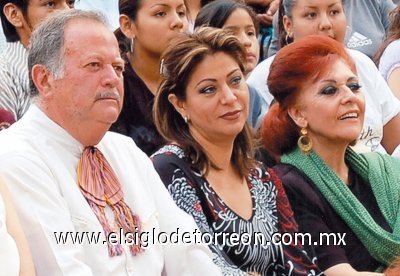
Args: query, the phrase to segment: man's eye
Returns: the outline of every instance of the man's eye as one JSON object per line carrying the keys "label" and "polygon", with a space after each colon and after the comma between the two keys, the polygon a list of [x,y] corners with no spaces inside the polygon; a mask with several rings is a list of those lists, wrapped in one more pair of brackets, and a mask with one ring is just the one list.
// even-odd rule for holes
{"label": "man's eye", "polygon": [[88,64],[90,67],[100,67],[100,64],[97,62],[92,62]]}
{"label": "man's eye", "polygon": [[120,75],[124,72],[124,67],[122,66],[114,66],[114,69],[117,74]]}
{"label": "man's eye", "polygon": [[92,62],[88,63],[85,67],[89,69],[89,70],[96,71],[100,69],[101,67],[101,66],[100,62]]}

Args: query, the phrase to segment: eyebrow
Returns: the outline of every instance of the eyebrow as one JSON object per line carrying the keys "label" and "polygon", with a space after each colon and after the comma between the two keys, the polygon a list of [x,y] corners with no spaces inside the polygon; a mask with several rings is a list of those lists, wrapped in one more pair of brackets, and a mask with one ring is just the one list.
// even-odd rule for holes
{"label": "eyebrow", "polygon": [[[103,62],[106,58],[99,54],[91,54],[83,58],[85,62],[92,59],[95,59]],[[110,63],[112,64],[125,64],[124,60],[120,57],[115,57],[115,60]]]}
{"label": "eyebrow", "polygon": [[[223,28],[239,28],[243,26],[232,25],[228,25]],[[253,27],[254,27],[254,24],[249,24],[242,27],[246,28]]]}
{"label": "eyebrow", "polygon": [[112,63],[115,64],[121,64],[125,65],[125,63],[123,59],[122,58],[118,58]]}
{"label": "eyebrow", "polygon": [[[205,78],[207,79],[203,79],[196,84],[195,87],[196,89],[202,82],[209,81],[215,82],[216,80],[217,79],[209,78]],[[235,68],[235,69],[231,71],[231,72],[227,74],[227,77],[231,76],[233,74],[237,71],[240,71],[240,68]]]}
{"label": "eyebrow", "polygon": [[[328,6],[328,8],[332,8],[331,7],[336,5],[340,3],[340,1],[333,3],[332,4]],[[305,8],[310,8],[315,9],[319,7],[317,6],[305,6]]]}
{"label": "eyebrow", "polygon": [[[336,80],[332,79],[326,79],[321,81],[331,83],[337,83]],[[352,81],[358,81],[358,78],[354,76],[355,77],[349,77],[347,80],[347,82]]]}
{"label": "eyebrow", "polygon": [[[149,7],[152,8],[159,6],[167,7],[171,7],[170,5],[162,3],[157,3]],[[177,5],[177,8],[186,7],[183,2],[182,5],[181,3],[178,7]]]}

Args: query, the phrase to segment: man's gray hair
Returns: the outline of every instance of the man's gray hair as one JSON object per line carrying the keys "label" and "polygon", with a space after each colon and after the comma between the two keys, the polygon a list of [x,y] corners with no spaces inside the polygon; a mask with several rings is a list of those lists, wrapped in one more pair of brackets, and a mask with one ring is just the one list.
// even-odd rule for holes
{"label": "man's gray hair", "polygon": [[28,63],[30,87],[31,96],[34,97],[39,93],[32,80],[31,72],[34,65],[39,64],[43,65],[53,74],[55,79],[62,78],[64,73],[64,38],[65,28],[68,22],[79,19],[95,21],[108,26],[107,20],[104,15],[99,12],[86,11],[75,9],[70,10],[55,12],[47,18],[36,28],[32,34],[30,41],[28,59]]}

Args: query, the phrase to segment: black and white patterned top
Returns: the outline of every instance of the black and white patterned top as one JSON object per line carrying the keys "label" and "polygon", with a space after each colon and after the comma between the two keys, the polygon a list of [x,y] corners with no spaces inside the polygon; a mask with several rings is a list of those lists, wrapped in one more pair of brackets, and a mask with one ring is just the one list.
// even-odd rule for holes
{"label": "black and white patterned top", "polygon": [[[209,184],[201,172],[193,170],[182,149],[176,145],[166,145],[154,154],[152,158],[155,167],[165,185],[178,206],[193,217],[202,233],[209,233],[217,241],[209,245],[214,255],[214,261],[221,269],[224,275],[245,275],[250,272],[257,273],[261,275],[321,275],[320,271],[307,255],[301,246],[277,244],[266,244],[265,241],[271,241],[272,234],[278,232],[297,232],[297,225],[293,218],[293,213],[288,202],[281,183],[272,170],[266,171],[261,165],[250,172],[247,181],[252,199],[252,217],[246,221],[227,206]],[[233,238],[232,232],[237,238],[239,242]],[[258,239],[258,243],[254,240]]]}

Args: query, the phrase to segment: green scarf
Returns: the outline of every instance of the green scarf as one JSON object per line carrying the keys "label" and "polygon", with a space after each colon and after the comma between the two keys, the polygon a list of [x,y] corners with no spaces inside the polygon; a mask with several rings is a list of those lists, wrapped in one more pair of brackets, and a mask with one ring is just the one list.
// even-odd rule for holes
{"label": "green scarf", "polygon": [[382,263],[388,265],[400,254],[400,160],[387,155],[375,153],[359,154],[355,153],[352,149],[348,148],[345,155],[346,163],[360,176],[366,181],[370,183],[379,207],[384,217],[393,231],[393,233],[388,232],[381,228],[374,220],[365,208],[353,194],[347,186],[336,174],[318,155],[313,152],[305,156],[297,147],[294,151],[284,154],[281,158],[281,162],[292,165],[304,173],[316,186],[334,209],[354,232],[374,258]]}

